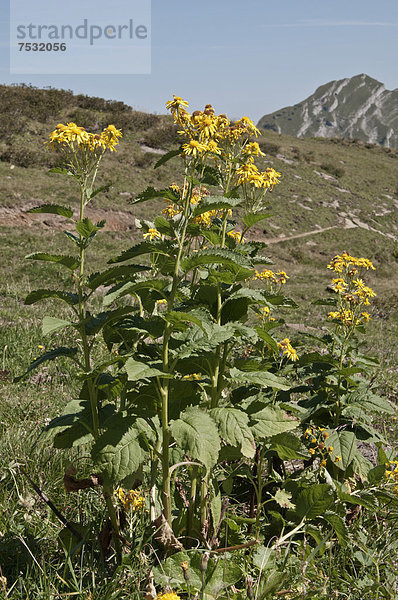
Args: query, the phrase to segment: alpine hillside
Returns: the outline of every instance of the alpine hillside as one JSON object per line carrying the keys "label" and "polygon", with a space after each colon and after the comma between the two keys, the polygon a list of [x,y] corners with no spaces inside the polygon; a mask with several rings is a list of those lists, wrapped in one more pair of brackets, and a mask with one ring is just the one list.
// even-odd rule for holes
{"label": "alpine hillside", "polygon": [[275,112],[262,117],[257,125],[261,129],[266,129],[296,137],[316,137],[357,139],[370,143],[394,148],[398,148],[398,89],[392,91],[386,90],[384,84],[363,73],[353,77],[327,83],[321,86],[310,96],[305,100],[293,106],[286,107]]}

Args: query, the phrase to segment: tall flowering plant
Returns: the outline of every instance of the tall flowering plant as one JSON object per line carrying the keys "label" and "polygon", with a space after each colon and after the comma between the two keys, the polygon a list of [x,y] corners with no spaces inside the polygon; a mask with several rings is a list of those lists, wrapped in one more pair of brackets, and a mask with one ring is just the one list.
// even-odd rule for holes
{"label": "tall flowering plant", "polygon": [[[56,213],[74,223],[74,231],[64,232],[77,249],[76,257],[36,253],[29,258],[55,262],[72,271],[74,291],[38,290],[28,296],[27,304],[53,296],[69,305],[71,320],[45,317],[42,329],[48,334],[66,327],[77,336],[75,347],[51,349],[28,368],[63,355],[74,361],[82,384],[79,394],[49,426],[57,449],[83,445],[89,450],[108,511],[116,554],[121,561],[124,538],[118,513],[147,502],[156,540],[170,553],[197,540],[208,550],[221,543],[228,547],[224,521],[244,524],[236,538],[238,548],[255,545],[270,530],[275,509],[289,509],[289,517],[278,521],[280,545],[304,530],[312,519],[341,532],[336,485],[360,460],[355,443],[348,456],[345,448],[354,403],[348,395],[359,390],[362,383],[352,377],[363,369],[352,342],[369,317],[365,309],[373,293],[362,280],[361,271],[373,268],[370,262],[344,254],[330,263],[337,276],[332,283],[335,297],[324,302],[336,308],[328,316],[335,329],[334,334],[315,340],[329,349],[325,352],[299,353],[289,338],[278,335],[278,308],[294,308],[296,304],[282,293],[289,278],[283,270],[270,270],[264,243],[253,240],[252,227],[268,217],[267,193],[280,182],[280,174],[270,167],[263,170],[256,164],[262,156],[255,125],[246,116],[233,122],[224,114],[217,115],[211,105],[190,114],[187,102],[176,96],[166,104],[179,128],[181,146],[160,158],[158,165],[175,158],[183,162],[183,179],[157,191],[151,186],[134,198],[133,205],[157,199],[162,203],[158,217],[137,222],[140,239],[134,246],[109,260],[107,269],[86,276],[86,250],[105,223],[94,224],[83,214],[87,204],[102,189],[93,189],[103,153],[114,150],[122,133],[111,125],[100,134],[91,134],[74,124],[58,125],[49,142],[64,153],[66,168],[57,170],[75,178],[80,190],[80,208],[78,220],[67,206],[44,205],[31,211]],[[244,477],[250,499],[248,512],[227,504],[235,484]],[[217,569],[217,561],[200,560],[202,593],[208,564]],[[287,469],[284,462],[296,459],[302,462],[298,474]],[[94,293],[104,289],[101,310],[95,310]],[[146,482],[146,501],[135,490],[138,481]],[[231,570],[231,586],[242,575],[239,566]],[[181,587],[187,590],[186,568]],[[135,511],[129,523],[137,523]],[[295,385],[300,377],[305,385]]]}

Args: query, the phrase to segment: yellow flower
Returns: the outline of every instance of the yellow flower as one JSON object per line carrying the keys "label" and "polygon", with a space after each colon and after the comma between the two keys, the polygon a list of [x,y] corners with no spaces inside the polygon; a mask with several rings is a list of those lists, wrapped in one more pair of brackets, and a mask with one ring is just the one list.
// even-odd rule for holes
{"label": "yellow flower", "polygon": [[326,460],[323,459],[320,463],[321,468],[322,467],[326,467]]}
{"label": "yellow flower", "polygon": [[166,108],[169,110],[177,109],[180,107],[188,107],[188,102],[185,101],[180,97],[173,95],[173,100],[168,101],[166,104]]}
{"label": "yellow flower", "polygon": [[227,235],[233,239],[238,243],[244,242],[245,240],[242,236],[241,232],[239,232],[234,230],[227,232]]}
{"label": "yellow flower", "polygon": [[118,138],[122,137],[122,132],[113,125],[107,126],[100,135],[87,132],[85,128],[77,126],[73,121],[65,125],[61,123],[57,125],[55,130],[50,135],[50,144],[52,148],[56,143],[65,149],[69,148],[76,151],[76,148],[82,150],[88,150],[99,155],[103,154],[106,150],[115,151],[115,147],[119,142]]}
{"label": "yellow flower", "polygon": [[117,497],[123,505],[126,511],[137,512],[145,508],[145,499],[138,490],[130,490],[126,493],[122,488],[118,488],[115,492]]}
{"label": "yellow flower", "polygon": [[259,144],[256,142],[250,142],[245,145],[243,151],[246,155],[250,156],[254,155],[255,156],[265,156],[265,155],[261,150]]}
{"label": "yellow flower", "polygon": [[323,431],[323,434],[322,434],[324,438],[324,439],[328,439],[329,437],[329,433],[327,431]]}
{"label": "yellow flower", "polygon": [[158,594],[157,599],[158,600],[181,600],[180,596],[174,592],[171,592],[163,594]]}
{"label": "yellow flower", "polygon": [[196,140],[191,140],[190,142],[183,145],[182,147],[183,151],[183,155],[196,157],[206,152],[208,147],[204,144]]}
{"label": "yellow flower", "polygon": [[314,448],[310,448],[309,451],[310,454],[313,455],[315,454],[316,450]]}
{"label": "yellow flower", "polygon": [[289,360],[293,361],[293,362],[298,360],[298,356],[296,350],[291,346],[290,341],[287,337],[277,344],[281,351],[281,354],[286,356]]}
{"label": "yellow flower", "polygon": [[342,459],[342,457],[340,456],[336,456],[335,461],[336,462],[340,462]]}
{"label": "yellow flower", "polygon": [[185,380],[200,380],[202,378],[200,373],[192,373],[192,374],[186,375],[182,378]]}
{"label": "yellow flower", "polygon": [[329,446],[328,448],[328,452],[331,453],[332,453],[334,448],[332,447],[334,446]]}
{"label": "yellow flower", "polygon": [[159,231],[155,228],[149,228],[147,233],[144,233],[143,235],[144,239],[148,238],[148,236],[151,242],[154,238],[155,239],[161,238],[161,235]]}

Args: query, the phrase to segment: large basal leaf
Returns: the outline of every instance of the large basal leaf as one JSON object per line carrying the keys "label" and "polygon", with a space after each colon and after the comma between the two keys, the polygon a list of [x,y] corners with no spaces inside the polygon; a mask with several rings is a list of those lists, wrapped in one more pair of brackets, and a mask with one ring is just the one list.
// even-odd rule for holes
{"label": "large basal leaf", "polygon": [[47,335],[54,332],[62,329],[71,325],[72,323],[63,319],[58,318],[49,316],[44,316],[42,324],[42,334]]}
{"label": "large basal leaf", "polygon": [[170,429],[173,437],[180,448],[192,459],[200,461],[203,465],[209,469],[216,464],[221,445],[217,427],[211,416],[198,407],[189,407],[181,414],[179,419],[172,421]]}
{"label": "large basal leaf", "polygon": [[64,206],[55,204],[43,204],[43,205],[30,209],[25,212],[29,213],[50,214],[54,214],[65,217],[69,219],[73,218],[73,210],[69,207]]}
{"label": "large basal leaf", "polygon": [[270,438],[278,434],[295,429],[297,427],[298,421],[289,418],[285,412],[279,408],[271,406],[269,406],[251,415],[250,419],[251,421],[251,429],[256,439],[265,439]]}
{"label": "large basal leaf", "polygon": [[[330,456],[331,459],[338,468],[344,471],[346,470],[353,460],[357,452],[357,442],[355,434],[353,432],[345,431],[334,431],[327,440],[328,446],[333,446],[333,451]],[[342,460],[336,460],[339,456]]]}
{"label": "large basal leaf", "polygon": [[47,298],[55,298],[63,301],[72,306],[78,303],[79,299],[77,294],[56,290],[43,289],[39,289],[32,292],[26,297],[25,301],[25,305],[30,305]]}
{"label": "large basal leaf", "polygon": [[[191,592],[199,593],[202,588],[202,572],[200,567],[203,553],[196,551],[183,551],[174,554],[170,557],[159,567],[155,566],[153,570],[155,578],[155,582],[163,587],[168,586],[175,589],[180,589],[187,590],[187,584],[184,578],[184,574],[181,564],[186,562],[188,564],[189,580],[189,588]],[[224,598],[224,594],[220,595],[222,591],[236,583],[242,576],[242,568],[231,558],[210,556],[204,576],[204,599],[213,600]]]}
{"label": "large basal leaf", "polygon": [[284,390],[288,390],[289,388],[284,379],[273,374],[267,371],[245,372],[239,370],[233,367],[230,371],[230,378],[238,382],[247,383],[257,385],[263,387],[270,387],[276,389]]}
{"label": "large basal leaf", "polygon": [[156,377],[168,377],[169,375],[162,372],[162,371],[147,364],[136,360],[130,357],[126,362],[125,367],[129,381],[136,381],[149,378]]}
{"label": "large basal leaf", "polygon": [[144,459],[144,455],[139,440],[139,432],[136,426],[137,417],[131,416],[127,416],[121,413],[117,413],[107,420],[107,429],[94,444],[92,451],[92,457],[97,467],[106,472],[111,481],[115,482],[120,481],[137,470]]}
{"label": "large basal leaf", "polygon": [[79,259],[75,257],[71,256],[63,255],[58,255],[40,252],[35,252],[24,257],[27,259],[32,260],[36,260],[55,263],[64,266],[73,271],[79,266]]}
{"label": "large basal leaf", "polygon": [[297,498],[296,503],[296,513],[299,519],[306,519],[310,520],[324,514],[333,502],[334,500],[334,494],[332,488],[329,484],[314,484],[302,491]]}
{"label": "large basal leaf", "polygon": [[249,419],[246,413],[238,409],[229,407],[213,408],[210,412],[212,417],[218,425],[219,431],[222,438],[229,445],[240,448],[243,455],[247,458],[253,458],[255,453],[255,444],[253,436],[248,424]]}
{"label": "large basal leaf", "polygon": [[32,362],[28,369],[20,376],[14,378],[14,382],[18,382],[30,372],[42,364],[46,362],[51,361],[59,357],[67,357],[72,358],[77,352],[77,348],[58,347],[58,348],[52,350],[45,353],[41,356]]}

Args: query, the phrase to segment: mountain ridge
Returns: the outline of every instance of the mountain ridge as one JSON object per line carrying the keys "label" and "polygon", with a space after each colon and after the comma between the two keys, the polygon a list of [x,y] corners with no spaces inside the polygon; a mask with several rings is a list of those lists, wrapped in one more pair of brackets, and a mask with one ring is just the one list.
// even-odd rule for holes
{"label": "mountain ridge", "polygon": [[359,139],[366,142],[387,147],[398,148],[398,89],[388,91],[383,83],[363,73],[354,77],[331,81],[318,87],[315,92],[306,99],[292,106],[286,107],[262,117],[258,123],[259,130],[270,130],[295,137],[317,137],[349,139]]}

